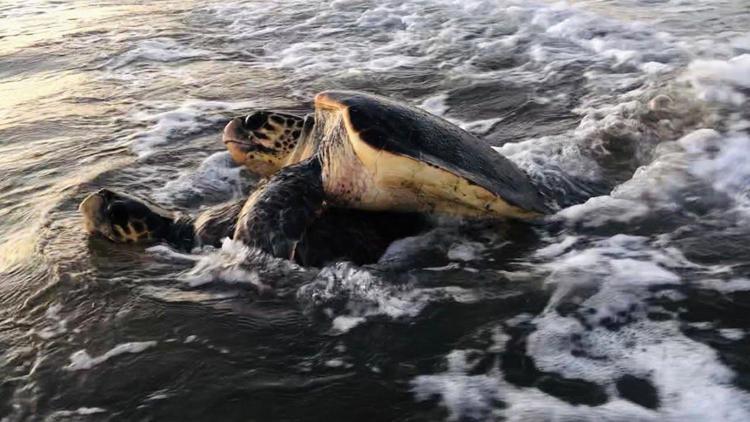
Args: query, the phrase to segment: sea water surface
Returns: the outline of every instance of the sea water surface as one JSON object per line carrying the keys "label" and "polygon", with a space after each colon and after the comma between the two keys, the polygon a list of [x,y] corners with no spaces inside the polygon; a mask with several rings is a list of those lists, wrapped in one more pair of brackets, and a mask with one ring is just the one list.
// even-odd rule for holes
{"label": "sea water surface", "polygon": [[[162,1],[4,0],[0,2],[0,409],[1,420],[96,421],[134,420],[383,421],[750,421],[750,3],[742,0],[589,0],[562,2],[508,0]],[[558,210],[545,225],[446,223],[424,234],[396,242],[378,263],[360,267],[343,262],[317,270],[270,258],[233,242],[184,254],[161,244],[150,248],[117,245],[85,235],[76,207],[85,194],[105,186],[150,198],[170,209],[189,213],[246,194],[258,180],[232,164],[219,139],[227,119],[259,107],[307,112],[314,94],[325,89],[361,89],[416,104],[471,131],[527,171],[557,202]]]}

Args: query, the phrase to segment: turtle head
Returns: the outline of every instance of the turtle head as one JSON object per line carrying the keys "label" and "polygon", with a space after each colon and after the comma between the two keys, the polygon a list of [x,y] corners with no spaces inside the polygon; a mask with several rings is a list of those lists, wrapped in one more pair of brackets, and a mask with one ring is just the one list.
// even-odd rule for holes
{"label": "turtle head", "polygon": [[85,229],[92,234],[99,234],[116,243],[150,243],[167,237],[173,230],[174,216],[169,212],[156,206],[130,196],[106,189],[102,189],[85,197],[78,209],[83,214]]}
{"label": "turtle head", "polygon": [[234,161],[246,167],[252,172],[265,176],[269,176],[291,162],[290,158],[302,139],[307,119],[299,116],[272,111],[256,111],[246,116],[234,118],[224,129],[223,140]]}

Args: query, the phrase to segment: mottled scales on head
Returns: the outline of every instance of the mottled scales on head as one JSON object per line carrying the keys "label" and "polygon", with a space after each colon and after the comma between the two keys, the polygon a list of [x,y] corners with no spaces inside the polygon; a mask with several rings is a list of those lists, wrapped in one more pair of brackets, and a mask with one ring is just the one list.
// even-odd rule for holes
{"label": "mottled scales on head", "polygon": [[254,141],[261,145],[260,152],[265,148],[286,154],[295,148],[297,140],[300,136],[304,120],[297,116],[271,111],[259,111],[248,115],[245,119],[245,127]]}
{"label": "mottled scales on head", "polygon": [[86,197],[78,208],[83,215],[85,229],[91,233],[98,233],[115,242],[124,243],[144,243],[154,241],[169,235],[174,217],[171,213],[149,202],[107,189],[103,189]]}

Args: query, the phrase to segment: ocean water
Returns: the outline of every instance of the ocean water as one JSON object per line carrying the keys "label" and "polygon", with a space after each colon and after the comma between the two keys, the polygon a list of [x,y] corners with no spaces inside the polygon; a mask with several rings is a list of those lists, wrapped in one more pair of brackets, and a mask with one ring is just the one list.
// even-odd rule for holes
{"label": "ocean water", "polygon": [[[589,0],[562,2],[499,0],[172,1],[142,2],[29,0],[0,2],[0,420],[93,421],[139,420],[378,421],[748,421],[750,412],[750,3],[740,0]],[[524,168],[557,203],[557,212],[543,225],[447,222],[424,234],[394,242],[378,263],[361,267],[344,262],[322,268],[302,268],[226,240],[221,247],[182,252],[161,244],[148,248],[112,244],[84,234],[76,206],[87,193],[105,186],[148,197],[170,209],[191,213],[246,194],[258,179],[232,164],[220,141],[220,131],[229,118],[263,107],[306,113],[316,92],[326,89],[361,89],[414,103],[467,129]]]}

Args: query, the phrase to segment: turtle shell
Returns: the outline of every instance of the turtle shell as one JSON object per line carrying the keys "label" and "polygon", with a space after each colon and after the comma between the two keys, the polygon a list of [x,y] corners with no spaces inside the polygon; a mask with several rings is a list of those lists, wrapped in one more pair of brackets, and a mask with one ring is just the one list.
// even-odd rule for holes
{"label": "turtle shell", "polygon": [[507,158],[498,153],[478,137],[443,119],[418,108],[380,96],[352,91],[327,91],[316,95],[316,105],[336,106],[347,110],[352,129],[357,132],[360,139],[376,149],[408,157],[438,167],[485,189],[512,205],[531,212],[544,214],[550,211],[538,189],[534,185],[527,174]]}

